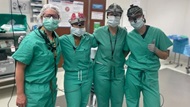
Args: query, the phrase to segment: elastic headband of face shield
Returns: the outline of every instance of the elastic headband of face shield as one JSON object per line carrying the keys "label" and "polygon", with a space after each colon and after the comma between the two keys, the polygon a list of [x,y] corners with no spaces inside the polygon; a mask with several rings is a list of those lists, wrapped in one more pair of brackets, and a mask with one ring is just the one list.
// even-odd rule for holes
{"label": "elastic headband of face shield", "polygon": [[135,17],[136,14],[142,14],[143,16],[143,13],[142,8],[141,8],[138,6],[136,6],[132,4],[131,6],[130,4],[130,7],[127,12],[127,16],[130,17]]}
{"label": "elastic headband of face shield", "polygon": [[120,15],[121,16],[123,12],[122,8],[118,5],[114,3],[110,5],[106,11],[108,15],[108,13],[113,13],[115,15],[113,16],[118,16],[119,13]]}

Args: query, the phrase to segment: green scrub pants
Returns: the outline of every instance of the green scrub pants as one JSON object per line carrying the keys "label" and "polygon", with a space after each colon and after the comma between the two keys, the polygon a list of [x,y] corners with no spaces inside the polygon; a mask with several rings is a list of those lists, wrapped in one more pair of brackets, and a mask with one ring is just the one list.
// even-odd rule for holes
{"label": "green scrub pants", "polygon": [[109,104],[111,104],[111,107],[122,107],[124,94],[124,68],[123,70],[121,66],[119,69],[119,67],[115,69],[115,76],[114,78],[112,74],[110,74],[110,70],[106,66],[98,64],[95,64],[94,71],[94,80],[95,94],[97,98],[97,107],[110,107]]}
{"label": "green scrub pants", "polygon": [[67,71],[65,72],[64,85],[66,99],[67,105],[67,107],[86,107],[88,103],[89,96],[91,89],[93,77],[92,74],[92,68],[89,72],[89,70],[78,71],[80,72],[72,71]]}
{"label": "green scrub pants", "polygon": [[[27,98],[27,103],[26,107],[55,107],[55,104],[57,96],[57,87],[56,83],[57,79],[55,78],[56,79],[52,80],[52,83],[48,82],[49,83],[42,83],[38,84],[25,82],[25,94]],[[49,85],[52,84],[51,86]]]}
{"label": "green scrub pants", "polygon": [[139,107],[139,101],[141,92],[142,92],[143,98],[143,107],[160,107],[160,97],[159,90],[158,75],[158,71],[144,71],[137,69],[135,69],[128,67],[126,74],[125,85],[125,93],[127,105],[127,107]]}

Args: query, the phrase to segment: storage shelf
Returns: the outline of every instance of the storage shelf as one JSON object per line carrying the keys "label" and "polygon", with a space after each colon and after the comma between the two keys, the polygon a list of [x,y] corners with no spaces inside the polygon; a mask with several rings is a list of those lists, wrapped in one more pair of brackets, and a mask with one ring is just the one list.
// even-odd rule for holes
{"label": "storage shelf", "polygon": [[37,21],[37,18],[39,14],[41,9],[42,9],[43,5],[43,4],[42,0],[29,0],[31,1],[30,5],[32,10],[31,15],[31,22]]}
{"label": "storage shelf", "polygon": [[15,84],[9,84],[11,85],[1,86],[0,85],[0,89],[3,89],[15,86]]}
{"label": "storage shelf", "polygon": [[11,75],[7,77],[1,77],[0,80],[0,89],[2,89],[10,87],[15,86],[15,80],[14,75]]}
{"label": "storage shelf", "polygon": [[[7,59],[2,59],[2,58],[1,56],[0,65],[0,89],[11,87],[15,85],[15,62],[13,58],[11,57],[12,53],[13,53],[15,52],[11,52],[11,49],[9,50],[10,47],[9,46],[14,45],[17,49],[18,45],[18,39],[20,36],[24,36],[26,35],[26,31],[15,31],[13,37],[13,32],[0,33],[0,41],[3,42],[1,41],[6,41],[6,43],[7,43],[7,39],[9,41],[13,41],[13,43],[12,44],[5,44],[7,45],[7,47],[1,47],[0,49],[2,50],[6,50],[5,52],[7,56]],[[5,51],[1,52],[4,53],[4,52]]]}
{"label": "storage shelf", "polygon": [[43,5],[42,4],[32,3],[31,2],[31,6],[38,7],[42,7]]}

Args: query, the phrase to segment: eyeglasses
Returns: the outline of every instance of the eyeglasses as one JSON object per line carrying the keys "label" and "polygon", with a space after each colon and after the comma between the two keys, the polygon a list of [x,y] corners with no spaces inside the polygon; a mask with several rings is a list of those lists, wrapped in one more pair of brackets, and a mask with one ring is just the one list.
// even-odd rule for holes
{"label": "eyeglasses", "polygon": [[51,18],[52,17],[54,19],[59,19],[59,16],[56,14],[47,14],[42,17]]}

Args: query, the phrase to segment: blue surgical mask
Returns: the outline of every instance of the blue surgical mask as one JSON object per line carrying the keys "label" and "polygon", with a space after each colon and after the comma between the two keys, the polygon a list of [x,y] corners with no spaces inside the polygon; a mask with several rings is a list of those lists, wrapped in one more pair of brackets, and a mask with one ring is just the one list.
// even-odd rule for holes
{"label": "blue surgical mask", "polygon": [[120,21],[121,17],[117,16],[108,16],[107,24],[112,27],[117,27],[120,23]]}
{"label": "blue surgical mask", "polygon": [[70,30],[71,34],[75,35],[76,36],[80,37],[85,34],[85,28],[76,28],[71,26]]}
{"label": "blue surgical mask", "polygon": [[43,25],[45,28],[46,29],[49,31],[53,31],[58,28],[58,25],[60,21],[57,19],[53,19],[52,17],[50,18],[46,17],[46,19],[44,16],[43,21]]}
{"label": "blue surgical mask", "polygon": [[132,26],[136,29],[138,30],[139,29],[144,25],[144,21],[143,17],[141,17],[137,19],[136,22],[136,23],[133,21],[130,22],[131,26]]}

